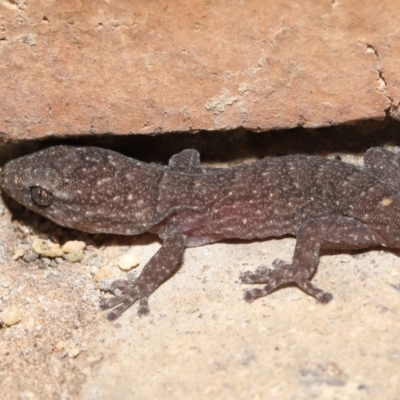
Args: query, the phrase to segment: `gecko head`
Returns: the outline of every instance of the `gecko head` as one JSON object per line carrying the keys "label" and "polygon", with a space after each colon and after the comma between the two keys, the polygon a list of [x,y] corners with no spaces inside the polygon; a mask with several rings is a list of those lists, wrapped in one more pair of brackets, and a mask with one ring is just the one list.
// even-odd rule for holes
{"label": "gecko head", "polygon": [[[143,232],[152,210],[151,195],[154,190],[143,178],[142,163],[133,159],[129,159],[113,151],[94,147],[55,146],[11,161],[4,166],[0,176],[0,185],[7,194],[21,204],[55,222],[60,225],[92,233],[103,233],[134,234]],[[138,191],[142,193],[142,197],[135,195]],[[151,197],[147,202],[146,195]]]}
{"label": "gecko head", "polygon": [[[10,161],[4,166],[0,175],[0,185],[7,194],[20,203],[30,209],[52,220],[60,225],[78,229],[85,230],[79,217],[88,204],[88,198],[91,194],[87,188],[92,186],[89,180],[98,178],[93,172],[100,169],[104,155],[102,149],[94,148],[87,149],[69,146],[56,146]],[[107,170],[111,170],[109,164]]]}
{"label": "gecko head", "polygon": [[44,214],[44,210],[52,205],[56,196],[60,196],[60,190],[63,184],[63,177],[56,165],[63,162],[66,146],[59,146],[42,151],[10,161],[4,166],[0,175],[0,184],[4,191],[14,199],[25,206],[41,214]]}

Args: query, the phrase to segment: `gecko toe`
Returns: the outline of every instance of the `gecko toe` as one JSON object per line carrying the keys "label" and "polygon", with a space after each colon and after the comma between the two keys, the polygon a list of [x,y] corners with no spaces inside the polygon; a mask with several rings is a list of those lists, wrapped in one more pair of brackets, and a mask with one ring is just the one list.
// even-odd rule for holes
{"label": "gecko toe", "polygon": [[286,272],[287,277],[291,276],[293,272],[293,267],[285,261],[277,258],[272,262],[272,269],[264,265],[257,268],[255,272],[249,271],[242,273],[240,277],[241,283],[251,284],[264,283],[269,283],[271,279],[275,277],[279,277]]}
{"label": "gecko toe", "polygon": [[245,284],[247,283],[251,283],[251,276],[252,272],[251,271],[247,271],[243,273],[242,273],[239,278],[241,283]]}
{"label": "gecko toe", "polygon": [[318,302],[322,304],[326,304],[330,302],[333,298],[333,296],[332,294],[327,292],[323,292],[322,295],[317,297]]}
{"label": "gecko toe", "polygon": [[108,306],[108,300],[110,299],[102,298],[100,300],[99,306],[101,310],[105,310],[111,307]]}
{"label": "gecko toe", "polygon": [[109,321],[113,321],[120,317],[124,312],[134,304],[135,300],[136,299],[128,298],[128,296],[124,296],[125,298],[123,302],[122,303],[107,314],[107,318]]}
{"label": "gecko toe", "polygon": [[116,313],[115,310],[110,312],[109,312],[106,317],[108,321],[115,321],[118,317],[119,319],[120,314]]}
{"label": "gecko toe", "polygon": [[108,291],[115,295],[119,295],[120,293],[118,292],[122,292],[128,288],[132,283],[127,280],[116,280],[112,282]]}
{"label": "gecko toe", "polygon": [[286,261],[279,258],[276,258],[272,263],[273,268],[276,269],[284,268],[288,266],[289,265]]}
{"label": "gecko toe", "polygon": [[102,299],[100,303],[100,308],[103,310],[115,308],[107,314],[107,319],[112,321],[118,318],[137,301],[138,297],[132,297],[128,295],[123,295],[121,296],[117,296],[113,298],[107,299]]}
{"label": "gecko toe", "polygon": [[124,301],[124,297],[126,296],[116,296],[114,297],[106,298],[102,298],[100,301],[100,309],[105,310],[112,308],[120,304]]}
{"label": "gecko toe", "polygon": [[148,304],[148,297],[141,297],[140,300],[139,308],[137,314],[140,316],[145,316],[150,314],[150,310]]}
{"label": "gecko toe", "polygon": [[294,280],[296,281],[295,282],[299,287],[301,289],[306,293],[313,297],[320,303],[324,304],[328,303],[332,300],[333,296],[331,293],[323,291],[324,290],[320,289],[312,284],[307,278],[303,277],[299,279]]}
{"label": "gecko toe", "polygon": [[240,279],[241,283],[248,284],[262,283],[266,283],[269,281],[270,277],[271,270],[265,270],[259,274],[258,270],[255,272],[248,271],[240,275]]}
{"label": "gecko toe", "polygon": [[249,290],[244,293],[244,300],[249,303],[251,303],[258,298],[261,297],[265,296],[263,289],[256,289],[258,288],[250,290]]}

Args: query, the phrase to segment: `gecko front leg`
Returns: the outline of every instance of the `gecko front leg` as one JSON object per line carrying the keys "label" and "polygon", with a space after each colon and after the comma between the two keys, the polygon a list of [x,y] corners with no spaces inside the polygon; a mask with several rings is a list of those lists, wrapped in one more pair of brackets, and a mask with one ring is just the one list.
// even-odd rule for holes
{"label": "gecko front leg", "polygon": [[241,276],[241,282],[250,284],[259,283],[267,283],[263,289],[258,288],[247,291],[244,297],[246,301],[251,302],[260,297],[266,296],[283,285],[294,283],[305,292],[314,297],[321,303],[327,303],[332,299],[333,295],[314,286],[310,281],[316,270],[319,260],[320,248],[345,250],[366,248],[386,244],[385,240],[368,226],[353,218],[340,216],[330,216],[309,221],[299,228],[294,255],[291,264],[276,259],[274,263],[275,268],[264,271],[246,272]]}
{"label": "gecko front leg", "polygon": [[174,228],[168,227],[158,233],[163,242],[162,246],[154,255],[145,266],[142,272],[137,279],[132,282],[125,280],[119,280],[112,283],[110,291],[114,293],[118,290],[122,293],[112,298],[103,298],[100,303],[100,306],[103,310],[115,308],[107,314],[107,319],[111,321],[116,319],[133,304],[139,300],[139,306],[138,315],[149,315],[148,298],[158,287],[162,283],[170,276],[180,260],[186,245],[187,237]]}

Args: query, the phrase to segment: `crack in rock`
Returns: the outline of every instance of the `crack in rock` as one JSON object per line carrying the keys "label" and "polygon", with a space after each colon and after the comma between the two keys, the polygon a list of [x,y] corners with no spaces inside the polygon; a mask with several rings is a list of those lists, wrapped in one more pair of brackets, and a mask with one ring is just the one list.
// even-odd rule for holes
{"label": "crack in rock", "polygon": [[393,98],[388,95],[387,90],[387,82],[384,76],[380,62],[380,57],[378,52],[376,48],[370,44],[367,44],[367,53],[371,53],[374,54],[376,61],[376,70],[378,73],[378,85],[377,90],[388,100],[390,104],[388,106],[385,110],[385,111],[388,116],[392,116],[394,104],[393,106]]}

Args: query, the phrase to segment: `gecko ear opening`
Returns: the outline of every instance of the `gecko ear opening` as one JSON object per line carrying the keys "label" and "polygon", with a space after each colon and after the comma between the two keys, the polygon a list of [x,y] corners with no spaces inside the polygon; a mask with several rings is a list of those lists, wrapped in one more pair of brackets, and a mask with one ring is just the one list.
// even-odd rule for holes
{"label": "gecko ear opening", "polygon": [[38,186],[35,186],[31,187],[31,196],[33,201],[38,205],[43,207],[47,207],[51,205],[53,203],[54,199],[54,195],[50,192],[43,188]]}

